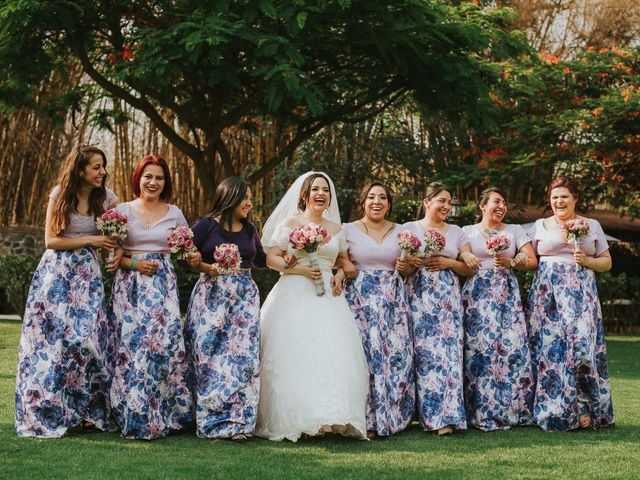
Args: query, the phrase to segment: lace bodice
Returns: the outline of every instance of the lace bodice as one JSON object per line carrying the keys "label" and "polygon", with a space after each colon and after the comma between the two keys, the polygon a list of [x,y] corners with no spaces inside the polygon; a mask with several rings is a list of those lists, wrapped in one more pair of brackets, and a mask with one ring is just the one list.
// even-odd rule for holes
{"label": "lace bodice", "polygon": [[[348,247],[346,239],[342,230],[332,236],[328,243],[322,245],[318,248],[317,253],[320,265],[320,269],[330,273],[332,268],[339,253],[347,251]],[[289,236],[292,230],[291,228],[284,225],[280,225],[277,230],[274,236],[276,240],[276,246],[282,250],[290,254],[295,254],[300,264],[309,265],[309,254],[303,250],[296,250],[292,248],[289,242]]]}
{"label": "lace bodice", "polygon": [[[96,217],[92,215],[82,215],[75,211],[71,211],[69,214],[69,223],[64,230],[65,231],[60,232],[60,236],[67,237],[77,237],[91,235],[99,235],[100,233],[96,226]],[[107,188],[106,191],[107,194],[103,206],[105,210],[117,202],[117,197],[114,192]],[[60,186],[58,185],[54,187],[49,196],[52,199],[56,199],[60,192]]]}

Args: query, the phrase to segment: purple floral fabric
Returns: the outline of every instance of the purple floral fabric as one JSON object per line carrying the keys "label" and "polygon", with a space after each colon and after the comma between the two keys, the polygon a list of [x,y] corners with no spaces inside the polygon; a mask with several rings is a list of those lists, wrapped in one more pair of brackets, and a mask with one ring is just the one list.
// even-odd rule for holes
{"label": "purple floral fabric", "polygon": [[110,391],[111,402],[123,436],[127,438],[153,439],[165,436],[172,430],[178,430],[191,421],[191,398],[186,379],[188,369],[181,323],[176,276],[168,254],[156,253],[134,255],[134,258],[154,260],[159,264],[154,276],[146,276],[139,272],[120,269],[116,275],[113,285],[109,313],[113,378]]}
{"label": "purple floral fabric", "polygon": [[612,425],[614,421],[602,316],[594,273],[589,269],[583,268],[577,271],[575,263],[548,262],[542,261],[536,273],[529,298],[530,309],[528,313],[533,371],[536,384],[533,415],[534,421],[544,430],[568,430],[579,428],[579,415],[591,414],[591,426],[597,430],[603,425]]}
{"label": "purple floral fabric", "polygon": [[103,282],[96,253],[93,249],[82,248],[74,250],[46,250],[33,277],[25,309],[20,344],[16,387],[15,422],[18,436],[25,437],[54,438],[63,436],[69,428],[88,422],[103,430],[113,429],[108,400],[109,375],[105,363],[105,358],[108,339]]}
{"label": "purple floral fabric", "polygon": [[480,270],[466,281],[462,293],[463,304],[465,312],[464,374],[465,382],[465,403],[468,423],[484,431],[507,429],[512,426],[532,423],[531,410],[533,395],[533,381],[526,323],[517,280],[511,270],[501,268],[496,272],[491,268]]}
{"label": "purple floral fabric", "polygon": [[410,422],[414,413],[415,393],[411,323],[411,314],[407,301],[404,284],[396,272],[385,270],[360,271],[355,279],[347,284],[345,297],[355,316],[360,331],[369,369],[369,395],[366,414],[367,430],[374,431],[381,436],[388,436],[405,429]]}
{"label": "purple floral fabric", "polygon": [[198,436],[206,438],[229,438],[237,434],[252,434],[256,424],[259,390],[259,380],[260,310],[258,289],[249,271],[242,271],[236,274],[215,276],[202,275],[194,288],[190,301],[184,328],[190,367],[189,383],[195,401],[197,430]]}
{"label": "purple floral fabric", "polygon": [[423,428],[428,431],[435,430],[450,425],[458,429],[466,429],[466,421],[463,396],[463,311],[458,278],[450,269],[437,272],[430,272],[423,268],[407,280],[409,300],[413,317],[414,359],[416,378],[417,403],[418,417]]}

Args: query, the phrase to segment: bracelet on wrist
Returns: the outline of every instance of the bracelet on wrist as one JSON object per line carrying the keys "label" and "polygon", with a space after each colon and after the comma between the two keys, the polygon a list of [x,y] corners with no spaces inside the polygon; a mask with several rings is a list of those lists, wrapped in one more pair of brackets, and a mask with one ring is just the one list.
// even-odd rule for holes
{"label": "bracelet on wrist", "polygon": [[130,264],[128,268],[130,269],[128,270],[134,270],[138,262],[138,259],[132,259]]}

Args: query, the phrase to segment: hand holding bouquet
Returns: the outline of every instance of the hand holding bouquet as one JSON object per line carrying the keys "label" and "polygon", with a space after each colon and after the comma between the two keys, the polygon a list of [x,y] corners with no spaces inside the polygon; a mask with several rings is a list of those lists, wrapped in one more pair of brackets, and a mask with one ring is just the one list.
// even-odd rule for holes
{"label": "hand holding bouquet", "polygon": [[[589,236],[590,232],[589,224],[583,219],[577,219],[577,218],[568,221],[562,225],[562,230],[567,240],[573,240],[575,244],[574,252],[580,250],[580,239],[585,238]],[[582,267],[578,264],[577,268],[579,271]]]}
{"label": "hand holding bouquet", "polygon": [[[319,268],[319,262],[317,254],[317,250],[320,245],[328,242],[331,237],[327,230],[323,226],[310,223],[293,229],[289,236],[289,241],[294,250],[305,250],[309,255],[310,265],[315,268]],[[324,295],[326,291],[322,277],[315,280],[316,288],[316,294],[320,296]]]}
{"label": "hand holding bouquet", "polygon": [[241,264],[241,256],[237,245],[230,243],[224,243],[215,248],[214,257],[216,264],[216,270],[221,274],[233,274],[238,272]]}
{"label": "hand holding bouquet", "polygon": [[[119,242],[127,237],[127,229],[128,217],[122,213],[115,209],[110,209],[106,211],[96,219],[96,228],[105,235],[111,236]],[[113,260],[114,255],[114,251],[110,249],[108,260],[109,262]]]}
{"label": "hand holding bouquet", "polygon": [[407,254],[413,256],[417,255],[419,251],[422,244],[418,237],[409,230],[404,230],[397,234],[398,241],[398,245],[401,250],[401,254],[400,259],[404,260]]}
{"label": "hand holding bouquet", "polygon": [[496,272],[497,268],[495,265],[496,256],[510,248],[510,241],[508,237],[504,235],[494,235],[487,238],[486,243],[486,248],[489,253],[494,257],[494,272]]}
{"label": "hand holding bouquet", "polygon": [[189,227],[183,226],[179,226],[169,231],[167,239],[171,253],[176,254],[176,258],[180,260],[187,260],[191,254],[196,253],[197,249],[193,241],[193,232]]}

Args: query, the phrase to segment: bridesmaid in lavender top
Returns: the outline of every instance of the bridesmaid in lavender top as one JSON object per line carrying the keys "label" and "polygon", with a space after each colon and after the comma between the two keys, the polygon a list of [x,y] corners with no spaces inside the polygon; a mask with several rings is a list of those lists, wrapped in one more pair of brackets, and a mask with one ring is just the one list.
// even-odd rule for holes
{"label": "bridesmaid in lavender top", "polygon": [[[136,439],[153,439],[165,436],[172,430],[178,430],[191,421],[191,397],[187,384],[187,366],[178,297],[176,276],[169,251],[167,237],[171,229],[188,225],[183,213],[175,206],[170,204],[172,185],[168,167],[164,159],[156,156],[147,156],[138,165],[133,177],[133,191],[138,199],[119,205],[117,209],[128,216],[127,238],[122,242],[125,253],[113,283],[109,314],[111,337],[113,379],[110,392],[112,405],[124,437]],[[197,252],[190,257],[189,262],[196,265],[202,258]]]}
{"label": "bridesmaid in lavender top", "polygon": [[[533,384],[526,323],[518,283],[512,269],[531,270],[537,268],[537,261],[529,238],[520,225],[505,225],[502,221],[507,212],[507,205],[504,195],[495,186],[482,191],[479,204],[481,215],[477,224],[464,227],[472,252],[466,259],[467,265],[477,271],[464,284],[462,295],[465,317],[464,373],[465,377],[465,401],[468,423],[484,431],[504,429],[517,425],[530,424],[533,392]],[[487,251],[486,240],[497,235],[502,235],[509,239],[510,247],[495,258]]]}
{"label": "bridesmaid in lavender top", "polygon": [[397,261],[401,253],[397,243],[397,234],[403,229],[398,225],[385,219],[392,209],[392,195],[382,183],[372,182],[365,186],[361,193],[359,205],[364,217],[355,222],[344,224],[343,228],[349,247],[349,255],[358,272],[355,278],[347,282],[345,296],[356,318],[360,331],[369,369],[369,395],[367,407],[367,429],[369,438],[376,436],[388,436],[405,429],[412,419],[415,399],[413,372],[413,355],[410,313],[403,281],[396,271]]}
{"label": "bridesmaid in lavender top", "polygon": [[[578,217],[574,209],[580,196],[576,183],[570,177],[560,176],[552,181],[548,189],[548,200],[554,214],[548,218],[536,220],[534,231],[533,245],[540,258],[540,266],[536,273],[530,293],[528,315],[533,371],[536,384],[533,415],[535,423],[545,430],[566,430],[589,427],[597,430],[603,425],[612,425],[614,421],[601,307],[599,302],[594,272],[608,271],[612,264],[603,230],[596,220]],[[590,234],[581,240],[579,249],[563,235],[561,225],[575,218],[582,218],[588,222]]]}
{"label": "bridesmaid in lavender top", "polygon": [[444,250],[418,263],[418,271],[407,279],[409,299],[413,317],[414,355],[418,416],[423,428],[428,431],[437,431],[440,436],[453,433],[454,429],[466,429],[466,420],[463,396],[463,311],[457,275],[469,275],[471,271],[460,258],[471,252],[466,236],[459,226],[444,223],[451,210],[451,192],[446,186],[435,182],[429,185],[418,216],[420,220],[403,225],[422,240],[428,229],[435,229],[445,236],[446,244]]}
{"label": "bridesmaid in lavender top", "polygon": [[[73,150],[67,157],[62,167],[59,183],[51,192],[46,216],[45,235],[46,250],[34,274],[26,302],[19,350],[15,405],[15,425],[19,437],[60,438],[71,428],[82,424],[112,431],[114,426],[111,418],[108,397],[109,372],[106,363],[106,353],[108,341],[103,281],[96,249],[116,249],[117,243],[113,238],[99,234],[96,225],[96,217],[115,205],[116,197],[105,185],[108,176],[106,170],[106,157],[103,151],[93,146],[82,146]],[[107,266],[110,271],[116,268],[122,254],[119,248],[118,254]]]}

